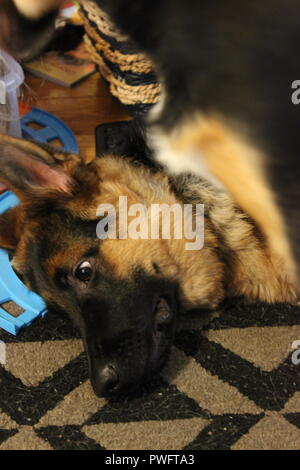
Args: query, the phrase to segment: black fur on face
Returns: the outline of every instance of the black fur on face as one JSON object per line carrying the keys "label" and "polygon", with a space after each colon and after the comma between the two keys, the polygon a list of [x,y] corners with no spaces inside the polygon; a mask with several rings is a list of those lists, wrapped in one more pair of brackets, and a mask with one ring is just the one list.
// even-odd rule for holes
{"label": "black fur on face", "polygon": [[[56,210],[52,208],[51,212],[40,219],[26,245],[25,262],[21,274],[31,288],[44,297],[49,308],[68,315],[80,331],[88,357],[91,383],[97,396],[116,396],[131,393],[141,384],[150,380],[162,369],[168,358],[176,324],[177,310],[177,287],[175,283],[152,273],[148,273],[138,266],[133,267],[126,280],[116,279],[101,255],[101,243],[96,237],[96,222],[81,220],[60,209]],[[78,268],[86,262],[92,271],[83,274],[88,275],[87,280],[78,278]]]}
{"label": "black fur on face", "polygon": [[[95,285],[92,293],[80,299],[83,322],[83,330],[82,334],[89,359],[91,381],[96,394],[103,394],[103,370],[108,367],[113,368],[117,375],[117,385],[108,383],[104,385],[107,392],[127,393],[132,391],[143,382],[153,378],[162,368],[165,364],[169,354],[176,322],[176,309],[175,286],[167,281],[159,281],[143,272],[137,270],[129,281],[121,282],[107,278],[100,281]],[[161,322],[163,310],[169,318]],[[163,303],[163,307],[159,306]]]}
{"label": "black fur on face", "polygon": [[[166,362],[170,349],[176,324],[177,302],[177,282],[169,279],[170,274],[163,274],[159,266],[160,260],[164,261],[160,254],[160,242],[155,250],[147,249],[149,245],[136,256],[139,240],[135,246],[122,245],[122,240],[116,240],[116,261],[111,260],[104,241],[98,240],[96,230],[99,219],[95,210],[105,196],[104,171],[123,171],[121,160],[108,157],[103,165],[101,159],[85,166],[77,155],[62,153],[53,148],[18,139],[2,136],[0,173],[20,198],[21,204],[0,217],[0,246],[14,251],[13,265],[26,284],[46,301],[48,308],[68,315],[80,331],[89,360],[91,380],[96,394],[100,396],[111,394],[117,395],[129,392],[156,374]],[[123,254],[128,257],[124,276],[117,273],[116,266],[124,266]],[[128,182],[137,177],[133,163]]]}

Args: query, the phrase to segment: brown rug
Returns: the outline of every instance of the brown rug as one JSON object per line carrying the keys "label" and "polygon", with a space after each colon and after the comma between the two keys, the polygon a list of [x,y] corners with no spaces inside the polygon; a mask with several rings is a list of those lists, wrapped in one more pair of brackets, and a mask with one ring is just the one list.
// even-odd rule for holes
{"label": "brown rug", "polygon": [[170,361],[160,378],[126,402],[110,402],[94,397],[88,378],[87,362],[79,337],[69,322],[50,313],[14,337],[0,330],[0,339],[6,343],[6,364],[0,367],[0,450],[13,449],[147,449],[151,450],[244,449],[300,449],[300,365],[295,363],[300,354],[292,351],[292,344],[300,338],[300,308],[287,305],[268,306],[263,304],[245,306],[240,302],[224,306],[214,318],[194,315],[183,322],[178,332]]}

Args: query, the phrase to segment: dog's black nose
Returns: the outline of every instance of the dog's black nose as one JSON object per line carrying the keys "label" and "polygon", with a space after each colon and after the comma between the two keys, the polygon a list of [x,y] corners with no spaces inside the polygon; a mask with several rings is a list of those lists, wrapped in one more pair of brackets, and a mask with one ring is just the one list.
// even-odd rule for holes
{"label": "dog's black nose", "polygon": [[103,369],[98,372],[95,387],[97,395],[102,397],[106,396],[115,391],[118,387],[120,381],[118,371],[116,365],[112,364],[108,364],[103,367]]}

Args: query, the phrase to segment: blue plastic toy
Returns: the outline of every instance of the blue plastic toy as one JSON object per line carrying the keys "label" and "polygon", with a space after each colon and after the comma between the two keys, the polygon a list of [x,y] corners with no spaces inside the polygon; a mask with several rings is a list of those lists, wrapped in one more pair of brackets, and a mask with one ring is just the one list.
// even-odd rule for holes
{"label": "blue plastic toy", "polygon": [[[1,268],[0,281],[0,305],[6,302],[13,301],[21,307],[24,311],[21,315],[16,318],[0,307],[0,327],[12,334],[16,335],[21,328],[30,325],[37,317],[44,316],[47,311],[44,301],[36,294],[30,291],[26,287],[17,276],[13,269],[12,269],[7,251],[0,249],[0,264]],[[0,212],[2,213],[20,203],[18,199],[12,192],[8,191],[0,196]]]}
{"label": "blue plastic toy", "polygon": [[[76,139],[69,127],[62,121],[55,116],[42,110],[32,107],[30,112],[23,117],[21,121],[21,126],[23,138],[31,140],[35,140],[42,143],[52,143],[50,142],[57,139],[62,143],[62,148],[71,153],[78,153],[79,151]],[[35,129],[29,126],[34,123],[39,125],[40,129]]]}
{"label": "blue plastic toy", "polygon": [[[28,326],[38,317],[43,317],[47,312],[46,305],[42,298],[28,289],[17,276],[11,266],[8,252],[0,248],[0,327],[15,336],[21,328]],[[45,143],[47,143],[54,139],[59,139],[63,146],[64,150],[74,153],[78,153],[78,148],[76,140],[71,130],[64,123],[54,116],[36,108],[32,108],[32,111],[25,115],[21,121],[21,125],[24,138],[33,139]],[[0,215],[19,204],[19,200],[11,191],[7,191],[0,196]],[[16,318],[1,308],[1,305],[12,300],[25,311]],[[36,130],[28,126],[32,123],[39,124],[40,128]]]}

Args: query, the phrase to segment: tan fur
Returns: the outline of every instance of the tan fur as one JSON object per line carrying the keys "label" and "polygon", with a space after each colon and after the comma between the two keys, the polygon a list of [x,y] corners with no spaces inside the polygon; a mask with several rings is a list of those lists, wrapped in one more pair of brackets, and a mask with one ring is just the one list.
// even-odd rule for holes
{"label": "tan fur", "polygon": [[64,2],[61,0],[12,0],[16,6],[20,13],[29,18],[36,19],[41,17],[52,10],[59,8]]}
{"label": "tan fur", "polygon": [[238,208],[232,199],[225,191],[217,190],[212,186],[204,181],[201,185],[197,182],[188,184],[188,192],[199,195],[199,199],[204,203],[209,219],[208,223],[212,225],[211,230],[219,235],[219,247],[223,252],[226,262],[225,279],[227,296],[244,296],[251,300],[259,299],[267,302],[286,301],[293,301],[296,297],[294,285],[287,269],[280,258],[268,249],[264,238],[248,216]]}
{"label": "tan fur", "polygon": [[[106,156],[82,168],[86,173],[84,190],[64,201],[65,209],[70,211],[73,215],[88,220],[97,220],[96,211],[99,204],[110,203],[116,207],[120,196],[128,196],[128,204],[141,203],[148,206],[163,203],[167,204],[202,203],[205,207],[205,241],[203,249],[195,251],[185,250],[186,239],[133,240],[129,239],[104,240],[99,242],[98,270],[112,273],[116,278],[130,280],[134,269],[141,268],[152,275],[172,279],[178,282],[181,302],[184,309],[201,308],[214,308],[227,296],[245,296],[249,301],[260,300],[269,302],[292,301],[296,298],[291,277],[280,256],[269,248],[264,236],[249,217],[237,207],[228,193],[215,187],[198,177],[188,175],[171,178],[162,172],[156,173],[121,158]],[[44,221],[43,216],[23,223],[22,209],[18,209],[0,217],[0,245],[8,247],[9,234],[12,241],[11,248],[18,242],[14,262],[22,273],[22,267],[26,267],[28,248],[34,238],[35,230]],[[56,252],[46,263],[42,270],[48,273],[49,279],[55,276],[56,269],[63,266],[72,271],[89,246],[89,239],[76,239],[64,233],[64,227],[58,227],[53,240],[59,242]],[[26,152],[30,151],[52,164],[62,165],[65,172],[71,175],[76,173],[80,158],[70,155],[62,155],[40,150],[37,145],[18,141],[15,145],[23,147]],[[48,300],[55,294],[48,289],[43,295]],[[65,302],[62,294],[59,298],[61,306]],[[5,138],[1,143],[5,146]],[[8,227],[7,233],[3,227]],[[7,216],[10,220],[8,226]],[[158,273],[155,266],[159,267]]]}
{"label": "tan fur", "polygon": [[[188,159],[187,155],[199,153],[199,172],[201,167],[200,156],[202,156],[208,169],[224,186],[231,194],[234,199],[246,213],[250,215],[259,227],[266,238],[268,247],[271,253],[285,265],[291,279],[295,279],[295,269],[282,218],[278,209],[273,195],[264,172],[264,155],[251,143],[241,136],[240,130],[236,132],[229,126],[216,117],[204,117],[199,115],[187,121],[178,128],[168,138],[170,148],[177,158]],[[172,154],[167,157],[172,159]]]}
{"label": "tan fur", "polygon": [[[272,265],[283,265],[284,269],[288,274],[289,279],[295,280],[295,268],[282,218],[264,172],[264,163],[265,157],[261,151],[241,134],[240,130],[236,131],[233,126],[226,123],[219,117],[198,115],[188,119],[170,135],[164,136],[170,150],[165,153],[165,160],[172,164],[171,160],[180,157],[184,160],[179,169],[187,167],[197,171],[197,166],[200,172],[200,160],[198,164],[193,157],[193,162],[189,167],[187,155],[195,157],[198,151],[202,155],[208,169],[225,187],[231,194],[233,198],[244,211],[252,217],[266,238],[266,246],[264,250],[268,250],[268,258],[272,259]],[[62,4],[62,0],[13,0],[19,11],[26,16],[32,18],[38,18],[48,12],[57,8]],[[111,189],[117,184],[122,187],[121,183],[111,182]],[[160,153],[164,153],[163,148]]]}
{"label": "tan fur", "polygon": [[[215,307],[224,296],[223,285],[223,265],[218,259],[214,250],[217,245],[217,237],[207,228],[205,248],[196,252],[189,252],[185,250],[186,240],[133,240],[129,239],[121,240],[105,240],[101,242],[101,255],[105,262],[119,279],[128,279],[134,268],[141,267],[151,274],[155,274],[153,263],[158,263],[162,276],[177,279],[181,286],[182,301],[186,308],[203,307]],[[99,196],[92,202],[89,217],[95,217],[95,209],[99,204],[108,203],[116,207],[120,196],[128,196],[128,205],[138,203],[149,205],[153,203],[159,204],[164,203],[171,205],[179,202],[170,190],[168,178],[162,174],[153,174],[147,169],[137,168],[120,158],[107,157],[97,160],[97,166],[101,180]]]}
{"label": "tan fur", "polygon": [[[180,157],[184,160],[180,168],[191,168],[196,171],[202,165],[194,159],[197,152],[203,156],[207,168],[226,188],[240,207],[253,219],[266,239],[266,244],[263,249],[265,256],[254,257],[250,270],[254,270],[256,274],[260,271],[260,278],[264,280],[272,271],[277,272],[281,266],[284,273],[280,282],[280,288],[267,286],[262,282],[258,285],[246,287],[245,277],[250,283],[249,264],[246,254],[240,253],[235,269],[235,279],[239,279],[243,285],[243,289],[232,287],[233,292],[245,291],[248,296],[255,296],[256,290],[264,290],[262,297],[269,299],[274,299],[279,289],[289,290],[290,282],[295,282],[295,268],[282,218],[264,172],[264,163],[265,157],[262,152],[230,124],[226,123],[220,117],[198,115],[187,120],[170,135],[163,136],[169,149],[165,155],[165,160],[172,164],[171,160]],[[62,0],[13,0],[20,12],[29,18],[37,18],[61,5]],[[102,195],[112,193],[118,194],[123,190],[125,195],[130,193],[129,187],[121,182],[129,175],[116,170],[116,177],[107,182],[104,168]],[[236,223],[239,229],[235,229],[239,239],[244,230],[244,225]],[[88,217],[90,211],[95,209],[94,204],[90,210],[82,209],[79,215]],[[227,233],[233,249],[238,249],[233,242],[236,236],[231,239]],[[44,151],[38,150],[40,158],[47,158]],[[193,162],[189,167],[187,155],[193,156]],[[28,144],[28,151],[32,144]]]}
{"label": "tan fur", "polygon": [[[193,186],[186,184],[198,197],[198,203],[204,203],[209,217],[205,227],[205,244],[202,250],[192,252],[185,250],[186,240],[110,240],[102,241],[101,254],[118,278],[127,279],[134,267],[141,266],[148,272],[153,273],[153,262],[160,266],[163,275],[178,279],[180,284],[183,304],[188,308],[201,307],[215,307],[225,295],[233,296],[244,295],[250,300],[260,299],[269,302],[295,300],[295,293],[291,279],[278,256],[268,250],[261,235],[247,218],[234,204],[231,198],[223,191],[217,191],[209,184],[199,182]],[[124,160],[111,157],[106,157],[96,162],[101,179],[100,192],[92,206],[94,211],[97,205],[104,202],[117,206],[119,196],[128,195],[128,204],[140,202],[147,205],[164,202],[170,205],[179,202],[170,188],[169,181],[165,175],[159,174],[154,175],[147,170],[135,167]],[[222,248],[228,260],[226,267],[216,254],[216,250]],[[224,246],[220,247],[220,239],[219,234],[223,240]]]}

